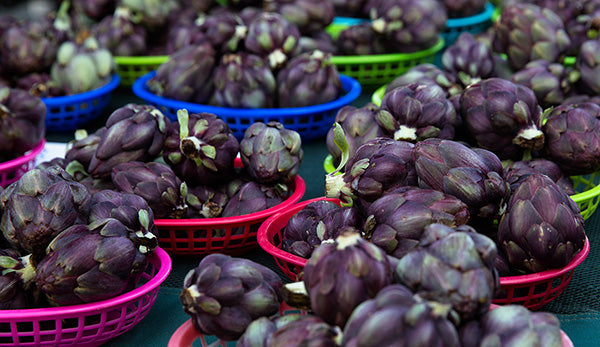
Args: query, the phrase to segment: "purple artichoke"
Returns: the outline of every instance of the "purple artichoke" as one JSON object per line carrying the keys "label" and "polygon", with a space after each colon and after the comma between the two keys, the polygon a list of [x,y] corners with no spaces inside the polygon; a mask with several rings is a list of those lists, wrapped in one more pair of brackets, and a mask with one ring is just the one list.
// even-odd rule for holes
{"label": "purple artichoke", "polygon": [[587,40],[580,46],[580,50],[576,60],[575,67],[579,72],[581,76],[577,87],[587,94],[591,95],[600,94],[600,84],[597,79],[600,74],[600,55],[598,51],[600,48],[600,43],[596,40]]}
{"label": "purple artichoke", "polygon": [[328,25],[332,23],[335,15],[335,10],[334,5],[331,1],[311,0],[275,0],[271,2],[269,10],[279,13],[290,22],[296,24],[301,34],[309,34],[323,31]]}
{"label": "purple artichoke", "polygon": [[301,316],[283,325],[274,331],[266,346],[273,347],[297,347],[308,346],[331,347],[339,346],[339,340],[341,336],[341,328],[327,324],[324,320],[317,316],[313,315],[301,315]]}
{"label": "purple artichoke", "polygon": [[224,208],[228,203],[230,198],[221,185],[216,187],[209,185],[196,185],[194,186],[188,186],[186,201],[188,208],[186,218],[194,219],[197,218],[216,218],[221,216]]}
{"label": "purple artichoke", "polygon": [[39,300],[36,289],[32,285],[33,268],[29,264],[26,257],[20,257],[19,253],[13,249],[0,249],[0,309],[4,310],[15,309],[23,309],[34,308]]}
{"label": "purple artichoke", "polygon": [[65,165],[68,165],[71,161],[76,161],[81,164],[85,168],[87,168],[94,155],[99,144],[106,130],[106,127],[101,127],[91,134],[88,134],[85,129],[79,129],[75,131],[74,140],[68,143],[68,147],[65,156]]}
{"label": "purple artichoke", "polygon": [[114,56],[132,56],[143,55],[146,50],[147,31],[145,27],[134,22],[133,16],[129,8],[124,7],[120,7],[115,10],[113,15],[106,16],[97,24],[92,29],[92,35],[97,39],[99,44],[108,49]]}
{"label": "purple artichoke", "polygon": [[455,76],[430,63],[423,63],[414,66],[401,75],[395,78],[387,85],[385,91],[386,93],[398,87],[405,86],[415,83],[437,85],[443,89],[446,93],[446,97],[450,97],[456,95],[460,95],[463,89],[457,82]]}
{"label": "purple artichoke", "polygon": [[521,176],[534,173],[541,173],[546,175],[552,179],[563,191],[569,195],[573,195],[576,194],[574,188],[572,179],[564,173],[558,164],[550,160],[539,158],[529,160],[512,162],[505,167],[505,178],[510,185],[518,181]]}
{"label": "purple artichoke", "polygon": [[369,23],[361,23],[359,24],[350,26],[342,30],[339,34],[336,41],[337,52],[335,53],[342,55],[372,55],[389,53],[390,49],[389,44],[386,40],[385,36],[373,30],[373,29]]}
{"label": "purple artichoke", "polygon": [[309,53],[314,51],[319,50],[325,53],[334,54],[336,53],[336,44],[331,36],[325,31],[321,31],[306,37],[306,35],[300,37],[295,54],[293,55],[298,55],[304,53]]}
{"label": "purple artichoke", "polygon": [[229,199],[222,212],[222,217],[238,216],[262,211],[275,206],[281,203],[286,199],[288,192],[288,187],[283,184],[270,185],[268,184],[261,184],[253,181],[249,181],[241,185],[238,191]]}
{"label": "purple artichoke", "polygon": [[248,27],[248,32],[244,42],[247,51],[266,58],[271,68],[277,69],[286,64],[288,60],[294,53],[300,37],[300,33],[298,27],[286,19],[280,14],[272,12],[264,12],[255,17]]}
{"label": "purple artichoke", "polygon": [[34,72],[25,75],[19,78],[14,84],[15,88],[25,90],[31,94],[38,97],[42,98],[49,97],[61,96],[65,94],[61,87],[51,80],[50,74],[44,72],[40,73]]}
{"label": "purple artichoke", "polygon": [[454,43],[445,50],[442,56],[442,62],[444,70],[453,75],[466,87],[482,79],[486,79],[493,76],[495,68],[495,62],[491,48],[474,38],[472,34],[468,32],[463,32]]}

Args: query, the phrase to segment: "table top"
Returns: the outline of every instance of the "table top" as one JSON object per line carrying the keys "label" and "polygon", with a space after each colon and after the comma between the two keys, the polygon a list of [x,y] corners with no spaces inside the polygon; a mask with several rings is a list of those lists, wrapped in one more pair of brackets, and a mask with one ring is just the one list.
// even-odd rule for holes
{"label": "table top", "polygon": [[[575,269],[571,282],[563,293],[556,299],[539,310],[555,313],[560,321],[562,330],[570,337],[575,346],[600,346],[600,273],[600,230],[600,212],[597,212],[586,221],[585,227],[590,243],[590,253],[583,263]],[[138,325],[128,332],[108,342],[103,346],[132,346],[136,345],[155,346],[166,346],[171,336],[179,326],[190,318],[184,313],[179,300],[179,295],[185,274],[197,265],[202,256],[172,256],[173,268],[167,280],[161,285],[156,302],[148,314]],[[306,190],[302,200],[324,196],[324,171],[323,162],[328,153],[324,138],[303,143],[304,157],[299,173],[306,183]],[[114,95],[108,108],[106,117],[115,109],[131,102],[143,105],[144,101],[136,97],[128,89],[120,88]],[[268,266],[287,280],[274,261],[273,257],[258,247],[241,256]],[[73,133],[49,133],[46,137],[49,142],[67,142],[73,138]],[[352,104],[361,107],[370,100],[370,96],[376,88],[364,88],[360,98]],[[103,125],[106,118],[101,117],[88,126],[88,133]]]}

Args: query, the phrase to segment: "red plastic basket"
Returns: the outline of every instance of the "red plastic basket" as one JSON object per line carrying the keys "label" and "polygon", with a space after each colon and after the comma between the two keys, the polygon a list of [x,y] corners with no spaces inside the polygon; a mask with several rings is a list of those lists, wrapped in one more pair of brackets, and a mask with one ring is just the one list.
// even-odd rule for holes
{"label": "red plastic basket", "polygon": [[43,149],[45,145],[45,141],[43,138],[33,149],[27,152],[22,156],[6,162],[0,163],[0,186],[5,187],[18,180],[26,172],[30,170],[34,167],[36,157]]}
{"label": "red plastic basket", "polygon": [[[199,255],[219,252],[234,255],[242,254],[258,245],[256,237],[259,225],[270,216],[286,209],[300,200],[305,193],[305,182],[298,174],[294,182],[293,192],[281,203],[268,209],[255,213],[239,216],[216,218],[190,219],[155,219],[155,224],[159,232],[159,246],[171,254],[184,255]],[[242,165],[239,157],[236,161],[236,165]]]}
{"label": "red plastic basket", "polygon": [[59,307],[32,309],[10,310],[0,310],[0,346],[98,346],[117,336],[129,331],[145,317],[156,300],[160,284],[167,278],[172,266],[171,259],[164,250],[157,248],[155,252],[148,257],[149,266],[142,275],[134,290],[110,299],[87,304]]}

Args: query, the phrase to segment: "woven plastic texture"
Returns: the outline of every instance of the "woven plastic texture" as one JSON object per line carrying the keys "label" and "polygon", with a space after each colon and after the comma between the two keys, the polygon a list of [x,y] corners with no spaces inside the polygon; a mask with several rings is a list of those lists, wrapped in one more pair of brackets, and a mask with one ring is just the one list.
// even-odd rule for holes
{"label": "woven plastic texture", "polygon": [[255,122],[262,122],[277,121],[281,123],[288,129],[297,131],[301,136],[303,141],[307,141],[325,136],[333,123],[338,110],[342,107],[348,105],[358,98],[361,92],[361,84],[351,77],[341,75],[340,77],[344,94],[334,101],[317,105],[303,107],[281,108],[258,108],[254,109],[234,108],[206,105],[180,101],[159,96],[149,91],[146,82],[156,75],[154,71],[139,78],[133,85],[133,92],[139,97],[156,106],[168,117],[173,120],[177,120],[177,109],[186,109],[191,113],[197,113],[206,112],[215,114],[221,117],[229,126],[236,138],[241,139],[246,129]]}
{"label": "woven plastic texture", "polygon": [[0,346],[98,346],[113,338],[126,332],[131,329],[145,317],[156,300],[160,284],[167,278],[172,266],[171,260],[164,250],[157,249],[155,253],[148,257],[149,265],[136,285],[136,289],[111,299],[101,301],[88,304],[60,307],[18,310],[0,310]]}
{"label": "woven plastic texture", "polygon": [[121,78],[121,85],[127,87],[132,86],[136,79],[148,73],[157,69],[159,65],[168,60],[169,56],[167,55],[162,55],[158,56],[117,56],[114,58],[117,66],[117,72]]}
{"label": "woven plastic texture", "polygon": [[35,160],[37,156],[43,149],[45,145],[45,141],[43,138],[38,145],[37,145],[31,150],[27,152],[22,156],[5,162],[0,163],[0,186],[5,187],[18,180],[25,173],[33,168],[35,164]]}
{"label": "woven plastic texture", "polygon": [[446,28],[442,35],[445,41],[446,46],[451,46],[461,33],[467,32],[474,34],[480,33],[485,31],[492,25],[492,16],[496,8],[492,4],[488,2],[483,12],[472,16],[460,18],[449,18],[446,23]]}
{"label": "woven plastic texture", "polygon": [[71,131],[79,128],[103,114],[110,101],[113,90],[119,85],[121,79],[117,73],[112,78],[109,83],[101,87],[91,91],[72,95],[42,98],[47,108],[46,121],[46,131],[56,131],[60,132],[67,131]]}
{"label": "woven plastic texture", "polygon": [[257,246],[257,234],[260,224],[271,215],[288,208],[300,200],[304,194],[305,188],[304,181],[300,176],[296,176],[293,190],[284,202],[266,210],[259,212],[241,216],[217,218],[193,219],[156,219],[155,224],[159,232],[159,246],[171,254],[186,255],[200,255],[218,252],[233,255],[240,255]]}

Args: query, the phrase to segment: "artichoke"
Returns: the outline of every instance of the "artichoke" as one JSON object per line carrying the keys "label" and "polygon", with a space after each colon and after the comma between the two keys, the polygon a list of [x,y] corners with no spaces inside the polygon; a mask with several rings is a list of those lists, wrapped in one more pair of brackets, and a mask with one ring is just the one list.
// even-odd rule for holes
{"label": "artichoke", "polygon": [[518,71],[512,76],[512,82],[523,85],[533,90],[539,103],[544,109],[561,104],[570,92],[575,82],[579,79],[581,73],[558,63],[552,63],[543,59],[539,59],[530,62],[522,69]]}
{"label": "artichoke", "polygon": [[521,176],[533,173],[541,173],[546,175],[552,179],[563,191],[569,195],[573,195],[576,194],[572,179],[564,173],[557,163],[553,162],[553,161],[541,158],[534,158],[536,159],[512,162],[505,167],[505,173],[504,175],[507,182],[511,185],[516,182]]}
{"label": "artichoke", "polygon": [[143,55],[147,48],[146,43],[147,35],[147,31],[145,27],[136,23],[130,9],[126,7],[120,7],[115,10],[113,15],[106,16],[96,25],[92,29],[92,34],[97,40],[100,45],[108,49],[114,56],[132,56]]}
{"label": "artichoke", "polygon": [[331,347],[339,346],[339,341],[341,338],[341,328],[330,325],[323,321],[320,317],[312,315],[301,315],[301,316],[279,327],[272,335],[268,342],[268,347],[297,347],[308,346]]}
{"label": "artichoke", "polygon": [[469,216],[468,208],[466,204],[457,198],[432,189],[425,189],[414,187],[403,187],[401,192],[394,191],[387,193],[372,203],[365,212],[367,216],[364,227],[364,231],[372,243],[382,248],[387,254],[400,258],[412,249],[417,246],[426,227],[430,224],[439,223],[452,227],[456,227],[467,223]]}
{"label": "artichoke", "polygon": [[335,10],[334,5],[331,1],[311,0],[277,0],[272,1],[268,9],[281,14],[285,18],[291,23],[296,24],[301,34],[305,35],[323,31],[328,25],[332,23],[335,15]]}
{"label": "artichoke", "polygon": [[[271,318],[263,317],[256,319],[249,324],[244,333],[238,340],[235,347],[268,347],[274,332],[281,328],[285,325],[296,320],[304,319],[306,319],[307,316],[296,313],[291,313],[280,316],[276,316]],[[318,318],[315,316],[309,316],[310,320]]]}
{"label": "artichoke", "polygon": [[46,105],[39,97],[31,95],[27,91],[5,87],[0,87],[0,161],[6,161],[21,156],[26,152],[34,148],[44,138],[45,130]]}
{"label": "artichoke", "polygon": [[202,43],[194,45],[187,46],[170,55],[169,60],[161,64],[156,71],[156,75],[147,82],[147,86],[150,91],[160,96],[177,100],[198,103],[202,104],[210,98],[213,92],[212,74],[216,61],[216,52],[209,43]]}
{"label": "artichoke", "polygon": [[261,184],[254,181],[250,181],[241,185],[235,194],[231,197],[223,208],[222,217],[228,217],[249,214],[265,210],[281,203],[287,198],[288,188],[285,184],[277,184],[273,185],[265,184]]}
{"label": "artichoke", "polygon": [[169,166],[158,162],[151,162],[147,163],[136,161],[132,161],[119,164],[113,168],[111,175],[112,181],[118,190],[124,193],[136,194],[145,199],[154,214],[155,218],[182,218],[185,214],[187,210],[186,198],[187,192],[187,185],[179,179]]}
{"label": "artichoke", "polygon": [[196,268],[189,271],[185,277],[180,297],[184,311],[192,317],[193,324],[201,333],[213,335],[225,340],[234,340],[239,338],[253,320],[264,316],[268,317],[278,312],[280,305],[280,296],[279,291],[283,284],[279,276],[267,267],[246,259],[231,257],[227,255],[217,253],[208,255],[201,260]]}
{"label": "artichoke", "polygon": [[148,28],[153,29],[158,28],[166,24],[170,12],[177,7],[177,2],[172,0],[117,0],[117,6],[128,8],[136,16],[140,18],[140,22]]}
{"label": "artichoke", "polygon": [[229,54],[223,55],[219,64],[215,67],[213,81],[215,87],[214,98],[219,105],[227,107],[242,108],[269,108],[275,106],[276,84],[275,76],[263,58],[253,54],[243,53]]}
{"label": "artichoke", "polygon": [[415,142],[434,137],[445,139],[453,139],[455,134],[455,127],[457,123],[456,111],[453,104],[447,99],[446,94],[442,88],[436,85],[414,83],[406,86],[395,88],[384,95],[380,108],[390,113],[379,113],[377,120],[380,125],[396,140]]}
{"label": "artichoke", "polygon": [[35,288],[32,288],[32,277],[34,274],[33,269],[29,266],[27,257],[20,257],[19,253],[13,249],[0,249],[0,310],[33,308],[39,300]]}
{"label": "artichoke", "polygon": [[401,284],[393,284],[382,289],[375,297],[360,304],[353,312],[344,328],[342,345],[350,347],[385,346],[420,346],[424,347],[437,346],[443,347],[460,346],[458,333],[452,322],[452,313],[447,306],[436,302],[429,302],[414,296],[411,290]]}
{"label": "artichoke", "polygon": [[52,81],[50,75],[45,72],[38,73],[34,72],[25,75],[21,77],[15,82],[14,87],[18,89],[26,90],[31,94],[38,97],[42,98],[49,97],[60,96],[64,95],[64,92],[60,86],[56,85],[56,83]]}
{"label": "artichoke", "polygon": [[79,163],[85,168],[89,167],[89,164],[92,159],[100,141],[106,130],[106,127],[101,127],[91,134],[88,134],[85,129],[79,129],[75,131],[74,139],[67,144],[67,148],[64,160],[65,165],[67,165],[73,161],[77,161]]}
{"label": "artichoke", "polygon": [[565,30],[564,25],[560,17],[550,9],[527,3],[512,3],[502,8],[500,19],[494,26],[495,30],[492,45],[495,52],[506,54],[508,61],[513,68],[518,70],[524,67],[528,62],[539,59],[544,59],[550,62],[561,62],[571,45],[570,39]]}
{"label": "artichoke", "polygon": [[221,186],[216,187],[209,185],[196,185],[194,186],[188,186],[186,201],[188,208],[186,218],[213,218],[220,217],[230,198]]}
{"label": "artichoke", "polygon": [[340,76],[335,65],[331,62],[331,54],[327,54],[317,50],[310,53],[304,53],[296,56],[289,60],[286,65],[277,74],[277,85],[278,107],[303,107],[327,103],[337,99],[342,90]]}
{"label": "artichoke", "polygon": [[341,55],[372,55],[389,53],[390,49],[388,42],[385,41],[385,36],[375,32],[369,23],[361,23],[356,25],[352,25],[340,31],[336,41],[337,53]]}
{"label": "artichoke", "polygon": [[[335,122],[340,125],[344,132],[348,146],[348,155],[351,157],[361,145],[370,140],[377,137],[385,137],[386,133],[376,120],[383,113],[389,112],[384,110],[372,103],[368,103],[360,108],[355,106],[349,105],[343,107],[336,113]],[[334,131],[335,127],[331,127],[326,136],[326,143],[328,151],[332,158],[334,165],[338,165],[341,159],[342,154],[340,148],[335,144],[334,140],[335,136]]]}
{"label": "artichoke", "polygon": [[48,253],[39,263],[36,268],[35,283],[51,304],[55,306],[71,305],[104,300],[118,295],[124,292],[146,267],[146,256],[139,251],[133,241],[129,239],[127,229],[120,223],[119,227],[111,228],[109,232],[101,232],[97,230],[91,230],[87,225],[73,225],[54,238],[48,246]]}
{"label": "artichoke", "polygon": [[514,188],[508,201],[506,212],[502,215],[498,228],[498,242],[506,254],[510,265],[515,269],[523,273],[533,273],[566,266],[570,261],[583,247],[586,238],[584,228],[583,218],[576,203],[553,181],[546,175],[536,173],[523,176],[513,184]]}
{"label": "artichoke", "polygon": [[197,13],[193,13],[193,17],[188,22],[180,19],[169,27],[168,36],[165,48],[167,54],[173,54],[179,50],[189,46],[194,46],[209,43],[212,47],[212,44],[206,36],[205,32],[202,30],[201,26],[197,25],[195,20],[199,18]]}
{"label": "artichoke", "polygon": [[542,128],[546,138],[546,142],[542,151],[542,156],[558,164],[567,175],[580,175],[592,173],[600,169],[600,141],[598,130],[600,126],[600,105],[590,102],[584,102],[577,104],[566,104],[560,105],[548,111],[546,115],[546,121]]}
{"label": "artichoke", "polygon": [[230,52],[236,52],[242,45],[247,33],[248,29],[240,17],[232,12],[225,11],[218,13],[213,13],[206,15],[200,14],[194,23],[203,34],[217,52],[224,54]]}
{"label": "artichoke", "polygon": [[309,36],[301,36],[298,42],[297,49],[296,53],[293,55],[298,55],[304,53],[309,53],[314,51],[319,50],[325,53],[334,54],[336,53],[336,44],[331,36],[325,31],[320,31],[320,32],[313,34]]}
{"label": "artichoke", "polygon": [[165,141],[162,156],[165,161],[182,180],[192,185],[201,184],[209,185],[225,181],[233,175],[234,167],[234,160],[239,150],[239,143],[226,123],[213,113],[198,113],[188,114],[187,110],[182,109],[177,111],[178,121],[171,124],[167,130],[167,137]]}
{"label": "artichoke", "polygon": [[463,32],[454,43],[445,50],[442,56],[442,63],[444,70],[457,77],[464,87],[466,87],[482,79],[486,79],[494,75],[495,66],[495,62],[491,48],[474,38],[472,34],[468,32]]}
{"label": "artichoke", "polygon": [[249,25],[247,35],[244,41],[245,48],[249,52],[261,56],[267,60],[271,68],[277,69],[285,65],[296,49],[300,37],[300,33],[297,25],[290,22],[280,14],[272,12],[263,12],[255,17]]}
{"label": "artichoke", "polygon": [[496,290],[499,286],[499,280],[494,264],[497,254],[497,247],[493,240],[479,233],[470,226],[465,225],[454,228],[441,224],[429,224],[424,231],[418,245],[401,258],[395,270],[396,280],[412,289],[416,293],[425,298],[435,297],[440,302],[450,304],[463,321],[477,318],[488,311]]}
{"label": "artichoke", "polygon": [[575,67],[579,72],[581,76],[577,87],[587,94],[592,95],[600,94],[600,84],[597,79],[600,74],[600,55],[597,50],[600,49],[600,43],[596,40],[587,40],[580,46],[580,50],[575,63]]}
{"label": "artichoke", "polygon": [[503,177],[503,169],[499,158],[487,150],[476,148],[472,149],[458,142],[433,138],[418,142],[414,148],[413,154],[415,159],[414,163],[420,187],[425,188],[431,188],[455,196],[467,204],[472,222],[488,220],[495,217],[499,214],[501,205],[510,192],[509,187]]}
{"label": "artichoke", "polygon": [[96,20],[100,20],[105,17],[108,16],[115,11],[116,0],[96,0],[92,1],[86,0],[72,0],[73,6],[76,12],[80,11],[84,14],[91,19]]}
{"label": "artichoke", "polygon": [[484,11],[488,0],[442,0],[443,4],[447,10],[449,18],[460,18],[469,17],[480,13]]}
{"label": "artichoke", "polygon": [[297,174],[303,158],[303,151],[301,145],[301,139],[299,133],[291,129],[287,129],[279,122],[274,121],[269,123],[256,122],[246,129],[243,139],[240,142],[240,156],[243,164],[246,171],[252,179],[259,183],[289,182],[293,180]]}
{"label": "artichoke", "polygon": [[378,247],[362,239],[359,233],[347,231],[343,233],[334,240],[323,243],[315,249],[304,268],[303,278],[306,290],[310,297],[310,302],[312,310],[327,323],[343,327],[350,316],[355,307],[364,301],[374,297],[378,292],[392,282],[392,270],[385,252]]}
{"label": "artichoke", "polygon": [[437,66],[430,63],[423,63],[414,66],[401,75],[395,78],[386,86],[385,93],[386,93],[400,86],[406,86],[414,83],[423,84],[437,85],[443,89],[446,93],[446,97],[450,97],[456,95],[460,95],[463,89],[456,81],[456,76],[443,70]]}
{"label": "artichoke", "polygon": [[106,129],[103,133],[88,167],[88,171],[94,178],[109,177],[112,170],[117,164],[133,161],[149,161],[159,156],[162,151],[167,129],[171,122],[156,107],[149,105],[128,104],[113,111],[106,121],[105,125]]}
{"label": "artichoke", "polygon": [[3,191],[2,196],[4,203],[4,209],[0,226],[5,238],[17,249],[33,254],[35,262],[45,254],[47,246],[54,237],[72,225],[86,223],[91,196],[83,185],[72,180],[70,176],[62,169],[56,166],[45,169],[33,169],[27,172],[17,181],[13,183]]}
{"label": "artichoke", "polygon": [[67,41],[61,44],[56,55],[56,60],[52,65],[50,74],[52,82],[59,86],[68,95],[81,93],[98,88],[108,83],[111,79],[113,74],[116,70],[116,65],[114,61],[112,53],[107,49],[102,47],[94,37],[90,36],[80,43],[75,41]]}
{"label": "artichoke", "polygon": [[471,137],[477,146],[493,152],[502,159],[509,159],[518,160],[522,158],[524,150],[540,150],[544,144],[544,134],[541,130],[541,116],[542,110],[537,101],[535,94],[530,88],[499,78],[489,78],[473,84],[466,88],[461,96],[460,101],[464,121]]}

